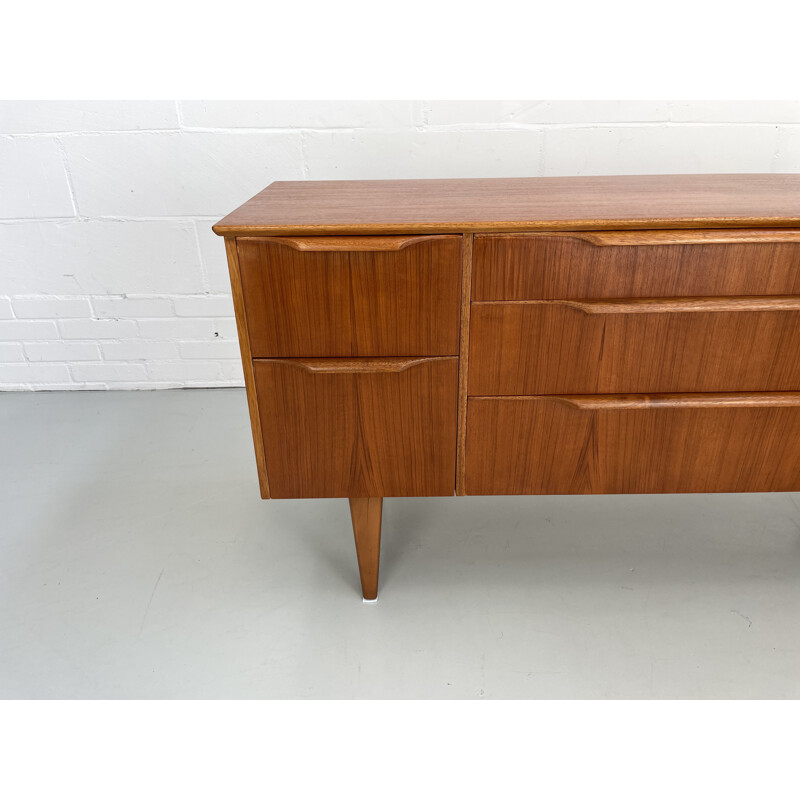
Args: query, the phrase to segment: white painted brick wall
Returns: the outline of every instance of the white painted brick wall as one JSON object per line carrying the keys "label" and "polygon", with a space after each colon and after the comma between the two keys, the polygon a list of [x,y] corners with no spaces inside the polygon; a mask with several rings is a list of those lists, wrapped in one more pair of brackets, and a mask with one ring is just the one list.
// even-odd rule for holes
{"label": "white painted brick wall", "polygon": [[73,215],[74,210],[59,141],[54,138],[1,137],[0,145],[0,218],[68,217]]}
{"label": "white painted brick wall", "polygon": [[515,176],[695,172],[800,172],[800,101],[434,101],[250,102],[234,101],[0,101],[0,389],[124,389],[243,385],[223,242],[209,230],[212,223],[274,180],[317,179]]}

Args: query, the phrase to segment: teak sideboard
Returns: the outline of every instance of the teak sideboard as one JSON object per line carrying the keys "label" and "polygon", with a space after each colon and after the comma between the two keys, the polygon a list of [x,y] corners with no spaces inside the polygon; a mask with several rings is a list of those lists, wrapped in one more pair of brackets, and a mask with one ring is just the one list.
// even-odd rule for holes
{"label": "teak sideboard", "polygon": [[799,491],[800,487],[800,175],[701,175],[451,180],[276,182],[213,227],[225,238],[261,492],[264,498],[349,497],[364,599],[377,598],[382,499],[391,496]]}

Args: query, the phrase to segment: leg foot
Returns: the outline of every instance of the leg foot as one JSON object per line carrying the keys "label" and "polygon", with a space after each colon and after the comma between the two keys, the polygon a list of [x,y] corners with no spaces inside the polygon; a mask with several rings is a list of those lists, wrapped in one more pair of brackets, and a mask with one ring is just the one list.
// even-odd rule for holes
{"label": "leg foot", "polygon": [[364,600],[373,601],[377,599],[382,511],[382,498],[350,498],[349,501],[363,596]]}

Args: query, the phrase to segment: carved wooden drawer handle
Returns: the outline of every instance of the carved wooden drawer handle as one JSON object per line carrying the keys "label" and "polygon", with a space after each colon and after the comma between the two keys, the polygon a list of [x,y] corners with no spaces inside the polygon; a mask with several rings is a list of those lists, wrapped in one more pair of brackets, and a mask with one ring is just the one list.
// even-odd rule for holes
{"label": "carved wooden drawer handle", "polygon": [[800,243],[800,231],[796,230],[766,229],[750,230],[665,230],[643,231],[602,231],[573,233],[531,234],[537,236],[559,236],[583,240],[597,246],[638,246],[661,245],[718,244],[764,243]]}
{"label": "carved wooden drawer handle", "polygon": [[487,306],[491,305],[508,306],[560,305],[571,308],[586,314],[643,314],[689,312],[784,311],[800,311],[800,296],[751,296],[741,297],[731,296],[726,297],[650,298],[619,299],[557,300],[490,301],[476,302],[473,306]]}
{"label": "carved wooden drawer handle", "polygon": [[299,251],[312,252],[356,251],[369,252],[385,252],[398,251],[410,246],[432,239],[451,239],[460,237],[452,235],[445,236],[435,235],[416,235],[414,236],[345,236],[341,237],[325,236],[293,237],[271,237],[260,239],[253,237],[241,237],[246,241],[264,241],[284,245]]}
{"label": "carved wooden drawer handle", "polygon": [[664,408],[718,408],[723,407],[740,408],[787,407],[800,406],[800,392],[769,392],[767,393],[734,393],[619,395],[585,395],[539,396],[543,399],[548,399],[563,403],[578,409],[595,411],[612,410],[634,410]]}
{"label": "carved wooden drawer handle", "polygon": [[256,361],[265,361],[283,364],[312,373],[398,373],[426,363],[447,360],[457,360],[453,357],[395,358],[385,358],[381,359],[373,358],[351,359],[336,358],[332,359],[256,359]]}

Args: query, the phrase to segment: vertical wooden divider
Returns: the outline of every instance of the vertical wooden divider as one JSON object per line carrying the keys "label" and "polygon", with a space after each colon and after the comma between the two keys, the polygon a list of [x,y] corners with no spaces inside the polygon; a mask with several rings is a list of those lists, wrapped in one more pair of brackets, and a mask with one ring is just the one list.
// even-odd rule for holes
{"label": "vertical wooden divider", "polygon": [[473,234],[468,233],[463,235],[462,246],[462,285],[460,333],[458,407],[458,431],[456,473],[456,495],[466,495],[466,465],[465,460],[467,412],[469,348],[472,266]]}

